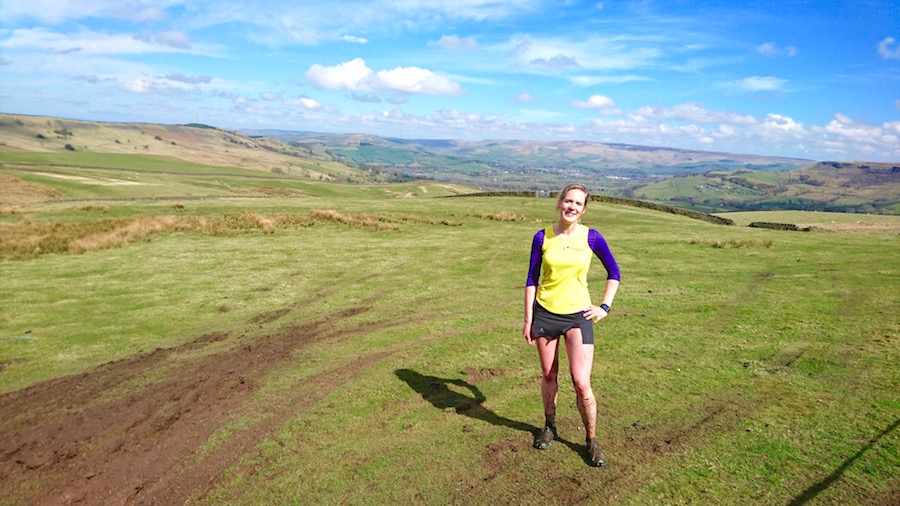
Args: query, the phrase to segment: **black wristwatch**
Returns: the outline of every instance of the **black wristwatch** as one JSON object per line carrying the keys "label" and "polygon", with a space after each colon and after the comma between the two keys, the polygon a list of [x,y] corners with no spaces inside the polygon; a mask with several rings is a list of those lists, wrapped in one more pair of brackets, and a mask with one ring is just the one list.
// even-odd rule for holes
{"label": "black wristwatch", "polygon": [[610,311],[610,306],[604,303],[602,303],[597,307],[599,307],[609,314]]}

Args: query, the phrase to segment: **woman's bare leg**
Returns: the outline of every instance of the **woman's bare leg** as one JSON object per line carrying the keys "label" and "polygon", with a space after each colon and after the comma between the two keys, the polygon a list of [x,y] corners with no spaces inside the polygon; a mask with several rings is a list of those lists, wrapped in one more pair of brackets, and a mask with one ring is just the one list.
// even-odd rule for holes
{"label": "woman's bare leg", "polygon": [[596,421],[597,411],[596,400],[591,385],[591,377],[594,349],[594,344],[583,344],[581,331],[578,327],[568,330],[565,336],[567,354],[569,361],[572,379],[576,394],[577,404],[586,432],[587,438],[591,439],[596,437]]}
{"label": "woman's bare leg", "polygon": [[542,393],[542,398],[545,415],[555,415],[557,405],[558,393],[558,370],[559,366],[558,355],[559,339],[555,339],[551,340],[543,337],[538,337],[535,340],[539,355],[542,373],[541,389]]}

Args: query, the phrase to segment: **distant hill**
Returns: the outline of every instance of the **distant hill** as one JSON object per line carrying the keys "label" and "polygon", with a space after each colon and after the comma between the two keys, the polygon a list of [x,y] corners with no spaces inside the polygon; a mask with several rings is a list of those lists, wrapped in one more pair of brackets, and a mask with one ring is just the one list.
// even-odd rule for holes
{"label": "distant hill", "polygon": [[387,138],[363,134],[324,134],[277,131],[264,131],[294,146],[329,155],[362,168],[373,167],[402,172],[411,176],[453,181],[488,190],[554,190],[569,181],[583,181],[596,191],[609,195],[643,199],[704,212],[785,209],[900,214],[900,171],[895,164],[852,162],[817,162],[802,159],[676,149],[672,148],[574,141],[538,141],[492,140],[478,142],[454,140],[415,140]]}
{"label": "distant hill", "polygon": [[704,211],[739,210],[778,210],[782,209],[895,214],[900,214],[900,163],[821,162],[798,170],[776,173],[745,170],[731,171],[711,171],[701,175],[679,176],[633,189],[634,197],[669,203],[677,206]]}
{"label": "distant hill", "polygon": [[135,154],[169,156],[192,162],[215,166],[244,168],[272,173],[292,174],[324,181],[371,180],[372,176],[357,169],[335,161],[330,156],[321,156],[304,149],[291,146],[276,139],[265,137],[255,138],[203,124],[173,125],[134,123],[107,123],[22,115],[0,114],[0,151],[48,153],[72,151],[100,153]]}
{"label": "distant hill", "polygon": [[713,170],[729,170],[748,169],[766,171],[787,171],[810,165],[815,161],[788,158],[699,151],[659,147],[577,141],[546,141],[490,140],[476,142],[453,140],[408,140],[360,134],[317,134],[277,131],[259,131],[295,146],[301,146],[316,152],[325,153],[361,165],[372,165],[426,177],[460,181],[471,185],[494,189],[531,190],[555,189],[560,181],[576,179],[590,182],[594,187],[623,188],[681,174],[699,174]]}
{"label": "distant hill", "polygon": [[560,142],[500,140],[475,142],[454,140],[408,140],[360,134],[328,134],[274,130],[228,131],[204,124],[169,125],[134,123],[106,123],[0,113],[0,152],[61,153],[69,152],[159,155],[214,166],[235,167],[319,181],[348,183],[401,182],[423,179],[452,182],[485,190],[518,190],[551,191],[570,181],[582,181],[598,194],[642,199],[703,212],[786,209],[900,214],[900,163],[822,162],[787,158],[707,152],[668,148],[570,141]]}

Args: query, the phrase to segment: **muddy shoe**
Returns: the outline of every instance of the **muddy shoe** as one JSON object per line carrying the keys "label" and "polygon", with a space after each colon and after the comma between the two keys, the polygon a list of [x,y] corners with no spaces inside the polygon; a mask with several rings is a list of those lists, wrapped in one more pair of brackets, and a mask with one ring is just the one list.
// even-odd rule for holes
{"label": "muddy shoe", "polygon": [[586,439],[589,460],[591,464],[596,467],[602,467],[606,466],[608,462],[606,457],[596,438]]}
{"label": "muddy shoe", "polygon": [[556,428],[555,426],[546,426],[539,436],[535,439],[534,444],[535,448],[544,450],[549,448],[554,440],[558,439]]}

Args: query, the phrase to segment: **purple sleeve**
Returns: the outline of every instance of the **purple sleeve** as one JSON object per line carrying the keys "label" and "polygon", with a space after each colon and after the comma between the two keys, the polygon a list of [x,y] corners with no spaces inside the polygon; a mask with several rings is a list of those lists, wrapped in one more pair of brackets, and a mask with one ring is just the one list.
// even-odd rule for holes
{"label": "purple sleeve", "polygon": [[544,230],[542,229],[535,234],[532,243],[532,244],[528,274],[526,286],[537,286],[541,271],[542,257],[542,247],[544,239]]}
{"label": "purple sleeve", "polygon": [[593,229],[589,229],[588,238],[588,243],[590,248],[601,261],[606,269],[608,274],[607,279],[620,281],[620,270],[603,236],[597,231]]}

